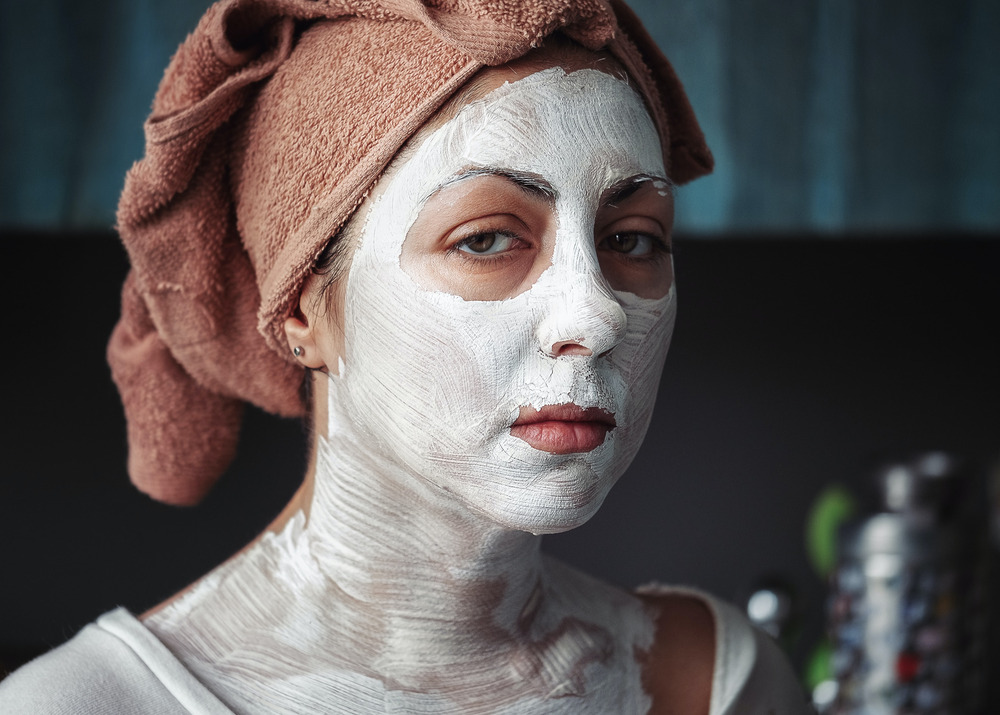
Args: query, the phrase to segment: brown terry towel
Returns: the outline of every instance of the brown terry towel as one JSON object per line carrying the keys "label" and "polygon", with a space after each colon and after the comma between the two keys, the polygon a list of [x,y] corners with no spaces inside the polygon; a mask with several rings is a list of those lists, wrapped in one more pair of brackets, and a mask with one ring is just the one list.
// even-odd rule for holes
{"label": "brown terry towel", "polygon": [[711,171],[712,159],[679,80],[631,11],[616,0],[222,0],[211,7],[171,60],[146,123],[146,156],[129,171],[118,209],[118,228],[133,265],[123,290],[122,314],[107,351],[128,419],[129,473],[136,486],[156,499],[178,505],[198,502],[228,466],[235,451],[244,401],[285,416],[301,415],[301,368],[292,361],[282,327],[318,254],[351,214],[403,143],[458,89],[482,67],[516,60],[556,31],[591,49],[606,48],[623,64],[642,93],[659,128],[668,169],[679,184]]}

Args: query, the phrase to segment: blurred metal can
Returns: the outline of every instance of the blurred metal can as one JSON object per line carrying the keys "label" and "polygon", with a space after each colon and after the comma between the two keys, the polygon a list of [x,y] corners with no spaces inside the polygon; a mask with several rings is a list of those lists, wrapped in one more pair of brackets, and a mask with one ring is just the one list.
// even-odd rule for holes
{"label": "blurred metal can", "polygon": [[985,637],[985,582],[981,522],[962,511],[962,494],[968,483],[957,461],[937,451],[907,462],[890,465],[879,473],[881,508],[863,519],[846,525],[839,534],[839,563],[833,574],[828,614],[833,647],[833,670],[838,684],[835,702],[828,712],[857,715],[975,714],[983,712],[981,699]]}

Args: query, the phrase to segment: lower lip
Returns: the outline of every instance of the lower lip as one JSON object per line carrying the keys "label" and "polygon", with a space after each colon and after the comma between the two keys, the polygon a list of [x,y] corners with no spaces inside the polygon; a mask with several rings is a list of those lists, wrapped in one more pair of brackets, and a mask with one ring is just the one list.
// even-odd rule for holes
{"label": "lower lip", "polygon": [[554,454],[568,454],[589,452],[602,444],[612,427],[604,423],[589,421],[580,422],[568,421],[543,421],[527,424],[515,425],[510,428],[511,435],[523,440],[535,449]]}

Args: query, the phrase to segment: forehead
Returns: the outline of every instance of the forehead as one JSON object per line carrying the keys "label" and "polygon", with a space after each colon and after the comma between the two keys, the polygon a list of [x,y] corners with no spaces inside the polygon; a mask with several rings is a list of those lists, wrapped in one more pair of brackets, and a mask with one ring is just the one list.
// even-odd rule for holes
{"label": "forehead", "polygon": [[469,158],[489,164],[509,162],[512,168],[539,171],[561,165],[570,170],[575,164],[581,174],[594,167],[588,164],[597,161],[622,170],[628,166],[649,173],[663,173],[662,156],[657,133],[640,97],[626,82],[598,70],[584,69],[569,73],[559,67],[552,67],[499,87],[482,100],[467,107],[450,124],[455,135],[460,135],[468,149]]}
{"label": "forehead", "polygon": [[641,99],[626,81],[592,68],[568,72],[560,67],[551,67],[497,87],[483,98],[463,107],[458,114],[424,138],[407,164],[418,164],[418,169],[401,173],[420,174],[421,184],[433,178],[439,182],[464,171],[480,168],[510,169],[540,176],[567,186],[584,184],[603,189],[626,177],[639,173],[666,178],[658,135]]}
{"label": "forehead", "polygon": [[607,51],[591,51],[557,34],[546,39],[545,43],[524,56],[504,65],[484,67],[473,77],[435,113],[425,125],[424,133],[437,128],[453,117],[465,106],[486,97],[489,93],[505,84],[515,82],[532,74],[554,67],[562,67],[567,74],[583,69],[592,69],[601,71],[628,82],[628,74],[622,65]]}

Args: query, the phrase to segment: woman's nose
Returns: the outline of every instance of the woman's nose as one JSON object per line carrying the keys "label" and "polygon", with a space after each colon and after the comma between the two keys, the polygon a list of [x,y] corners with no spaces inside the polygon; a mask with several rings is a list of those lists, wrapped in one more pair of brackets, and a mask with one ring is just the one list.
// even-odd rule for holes
{"label": "woman's nose", "polygon": [[561,289],[549,299],[545,316],[538,326],[538,336],[540,349],[550,357],[601,356],[613,349],[624,337],[627,319],[624,311],[603,277],[598,274],[578,274],[572,277],[570,284]]}

